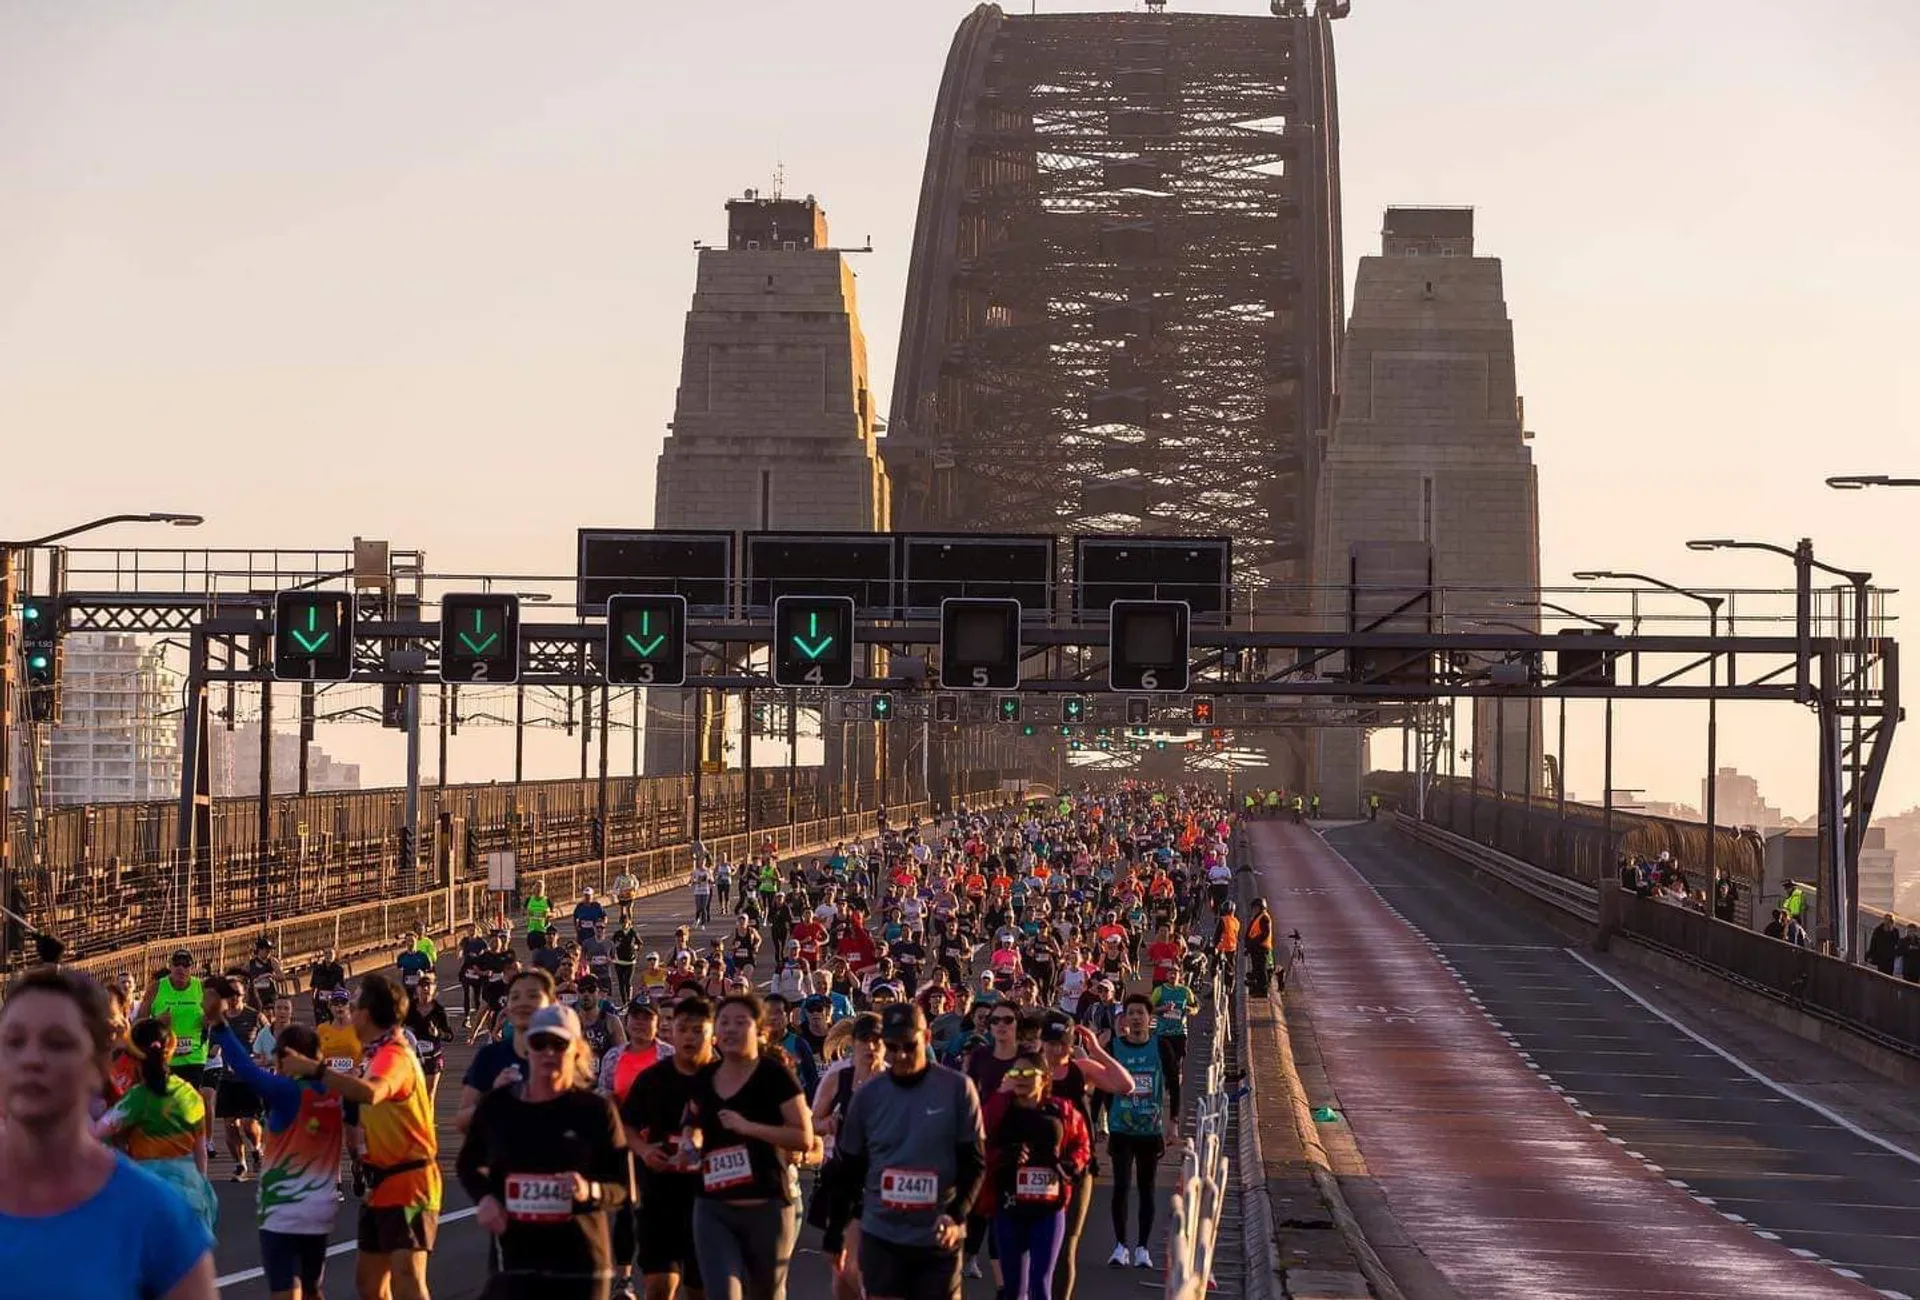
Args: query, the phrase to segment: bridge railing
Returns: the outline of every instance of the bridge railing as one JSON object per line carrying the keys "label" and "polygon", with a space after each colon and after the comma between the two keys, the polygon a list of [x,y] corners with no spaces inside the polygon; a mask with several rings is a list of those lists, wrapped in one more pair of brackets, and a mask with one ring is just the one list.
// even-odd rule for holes
{"label": "bridge railing", "polygon": [[[1426,822],[1514,857],[1587,884],[1616,880],[1618,859],[1629,854],[1655,860],[1665,851],[1698,876],[1705,870],[1708,829],[1701,823],[1614,810],[1610,831],[1604,808],[1570,801],[1563,806],[1551,797],[1501,793],[1460,778],[1430,778],[1425,807]],[[1722,873],[1751,888],[1762,879],[1764,845],[1756,834],[1727,827],[1718,828],[1715,857]],[[1376,771],[1367,778],[1368,788],[1410,816],[1416,807],[1412,774]]]}
{"label": "bridge railing", "polygon": [[1208,991],[1213,1020],[1201,1094],[1197,1101],[1190,1139],[1182,1158],[1180,1177],[1171,1199],[1171,1221],[1168,1240],[1166,1294],[1169,1300],[1203,1300],[1212,1276],[1215,1251],[1227,1190],[1229,1126],[1234,1101],[1226,1089],[1226,1049],[1234,1018],[1230,1013],[1226,983],[1216,970]]}
{"label": "bridge railing", "polygon": [[[632,860],[646,872],[688,850],[694,820],[690,777],[610,779],[605,822],[599,815],[598,783],[591,780],[446,787],[421,791],[420,842],[407,854],[402,791],[378,790],[273,798],[273,839],[257,839],[257,798],[216,801],[213,843],[196,857],[172,848],[173,804],[102,805],[48,810],[36,862],[18,869],[10,907],[65,942],[76,959],[118,953],[196,936],[273,932],[321,913],[365,914],[371,907],[485,884],[488,853],[511,850],[522,878],[552,871],[572,891],[579,870]],[[817,771],[797,773],[790,791],[786,772],[757,774],[751,791],[739,773],[707,777],[702,790],[700,830],[709,848],[746,833],[750,798],[754,842],[770,837],[785,848],[871,826],[879,789],[870,781],[844,787]],[[984,770],[959,775],[958,797],[978,799],[998,791],[1002,773]],[[23,826],[15,824],[15,862],[28,864]]]}

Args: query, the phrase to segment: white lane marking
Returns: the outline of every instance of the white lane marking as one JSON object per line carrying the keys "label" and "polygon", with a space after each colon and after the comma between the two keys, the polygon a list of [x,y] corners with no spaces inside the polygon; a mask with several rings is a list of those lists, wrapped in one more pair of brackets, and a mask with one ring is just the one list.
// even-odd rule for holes
{"label": "white lane marking", "polygon": [[[263,1268],[255,1267],[216,1278],[216,1289],[222,1289],[228,1286],[264,1278]],[[326,1252],[328,1259],[357,1252],[357,1241],[349,1240],[330,1245]],[[438,1222],[442,1225],[474,1217],[476,1211],[472,1206],[439,1216]]]}
{"label": "white lane marking", "polygon": [[1588,959],[1575,948],[1566,948],[1567,954],[1607,981],[1644,1009],[1733,1066],[1752,1079],[1790,1100],[1796,1102],[1852,1134],[1920,1167],[1920,1155],[1865,1129],[1828,1107],[1778,1082],[1658,1008],[1617,978]]}

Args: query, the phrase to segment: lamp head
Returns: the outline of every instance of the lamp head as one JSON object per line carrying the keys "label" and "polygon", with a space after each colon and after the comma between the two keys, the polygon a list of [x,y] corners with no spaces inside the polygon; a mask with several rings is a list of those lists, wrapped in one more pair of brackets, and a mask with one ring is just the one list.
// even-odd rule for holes
{"label": "lamp head", "polygon": [[151,512],[144,517],[146,522],[164,523],[182,527],[194,527],[204,523],[204,517],[198,514],[167,512]]}
{"label": "lamp head", "polygon": [[1831,488],[1842,490],[1862,490],[1871,486],[1885,486],[1889,481],[1889,475],[1842,475],[1826,477],[1826,484]]}
{"label": "lamp head", "polygon": [[1691,550],[1703,552],[1726,548],[1735,545],[1734,539],[1726,538],[1716,538],[1712,539],[1694,539],[1687,541],[1686,546]]}
{"label": "lamp head", "polygon": [[1593,581],[1614,579],[1621,576],[1611,571],[1598,571],[1584,570],[1575,572],[1571,575],[1575,581]]}

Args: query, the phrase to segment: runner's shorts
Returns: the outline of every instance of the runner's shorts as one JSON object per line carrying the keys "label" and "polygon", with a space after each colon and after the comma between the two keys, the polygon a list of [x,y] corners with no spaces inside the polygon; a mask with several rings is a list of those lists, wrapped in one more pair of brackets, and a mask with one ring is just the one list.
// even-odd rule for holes
{"label": "runner's shorts", "polygon": [[690,1192],[662,1187],[657,1180],[645,1184],[642,1209],[636,1216],[637,1264],[642,1275],[679,1274],[686,1289],[703,1290],[698,1258],[693,1245],[693,1213],[696,1196]]}
{"label": "runner's shorts", "polygon": [[215,1116],[222,1120],[258,1120],[263,1112],[263,1102],[256,1090],[229,1072],[223,1072],[216,1085]]}
{"label": "runner's shorts", "polygon": [[378,1207],[362,1205],[358,1220],[357,1247],[361,1253],[376,1254],[417,1251],[431,1253],[437,1239],[438,1215],[436,1211],[413,1207]]}
{"label": "runner's shorts", "polygon": [[911,1246],[894,1244],[863,1232],[859,1239],[858,1254],[863,1286],[867,1294],[890,1297],[896,1300],[958,1300],[962,1292],[961,1256],[958,1250],[943,1251],[933,1246]]}

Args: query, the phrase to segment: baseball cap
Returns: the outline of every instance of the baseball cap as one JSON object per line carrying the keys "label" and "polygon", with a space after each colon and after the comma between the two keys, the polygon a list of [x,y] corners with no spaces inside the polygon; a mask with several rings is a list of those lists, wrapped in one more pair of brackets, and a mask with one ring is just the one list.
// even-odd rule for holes
{"label": "baseball cap", "polygon": [[879,1015],[880,1033],[883,1041],[893,1042],[910,1041],[927,1029],[926,1018],[918,1005],[912,1002],[901,1002],[889,1006]]}
{"label": "baseball cap", "polygon": [[579,1017],[572,1007],[562,1004],[553,1004],[541,1008],[535,1012],[528,1025],[526,1036],[530,1039],[537,1035],[544,1034],[559,1036],[570,1042],[578,1041],[581,1036]]}
{"label": "baseball cap", "polygon": [[1062,1014],[1056,1013],[1048,1016],[1042,1025],[1040,1037],[1043,1042],[1054,1043],[1073,1040],[1075,1032],[1074,1021]]}
{"label": "baseball cap", "polygon": [[351,1000],[348,990],[344,988],[337,988],[330,991],[328,995],[328,1000],[332,1002],[347,1002]]}
{"label": "baseball cap", "polygon": [[825,995],[815,994],[807,997],[802,1004],[802,1009],[809,1013],[818,1010],[832,1010],[832,1000]]}
{"label": "baseball cap", "polygon": [[176,951],[170,956],[169,965],[192,965],[195,960],[191,950],[181,949]]}
{"label": "baseball cap", "polygon": [[871,996],[886,994],[896,998],[904,997],[904,990],[900,984],[889,981],[882,981],[874,985],[870,991]]}

